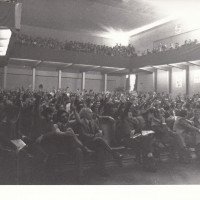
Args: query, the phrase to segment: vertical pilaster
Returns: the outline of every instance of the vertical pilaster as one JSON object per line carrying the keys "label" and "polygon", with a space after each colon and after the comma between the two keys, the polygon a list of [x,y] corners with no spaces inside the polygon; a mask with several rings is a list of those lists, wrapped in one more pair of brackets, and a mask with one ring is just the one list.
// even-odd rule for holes
{"label": "vertical pilaster", "polygon": [[5,66],[4,67],[4,74],[3,87],[5,90],[7,87],[7,68],[9,67]]}
{"label": "vertical pilaster", "polygon": [[82,72],[82,90],[86,89],[85,88],[85,84],[86,72]]}
{"label": "vertical pilaster", "polygon": [[36,78],[36,67],[33,67],[32,70],[32,88],[33,92],[35,90],[36,80],[35,82]]}
{"label": "vertical pilaster", "polygon": [[186,95],[190,95],[190,66],[187,66],[186,69]]}
{"label": "vertical pilaster", "polygon": [[107,76],[108,78],[107,74],[104,74],[104,92],[108,91],[107,90]]}
{"label": "vertical pilaster", "polygon": [[61,80],[62,82],[62,70],[60,68],[58,71],[58,89],[61,89],[62,85]]}
{"label": "vertical pilaster", "polygon": [[154,88],[154,92],[157,92],[157,76],[158,70],[156,68],[154,72],[153,71],[153,76]]}
{"label": "vertical pilaster", "polygon": [[169,84],[169,94],[173,93],[172,92],[172,68],[170,68],[168,72]]}

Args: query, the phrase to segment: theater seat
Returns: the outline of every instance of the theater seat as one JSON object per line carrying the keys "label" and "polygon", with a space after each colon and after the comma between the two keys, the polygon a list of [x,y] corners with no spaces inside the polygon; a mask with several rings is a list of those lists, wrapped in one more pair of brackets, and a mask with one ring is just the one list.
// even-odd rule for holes
{"label": "theater seat", "polygon": [[104,136],[103,137],[105,140],[113,150],[120,150],[125,149],[125,147],[117,144],[116,137],[116,122],[112,117],[106,116],[101,116],[99,119],[99,124],[100,128],[103,132]]}

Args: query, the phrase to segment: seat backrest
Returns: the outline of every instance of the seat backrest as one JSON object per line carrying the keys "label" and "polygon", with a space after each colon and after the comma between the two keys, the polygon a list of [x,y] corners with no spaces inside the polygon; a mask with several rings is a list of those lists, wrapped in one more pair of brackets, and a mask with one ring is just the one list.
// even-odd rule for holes
{"label": "seat backrest", "polygon": [[101,116],[99,119],[99,126],[101,130],[102,130],[104,135],[103,137],[108,144],[111,145],[111,146],[116,144],[115,131],[115,121],[112,117],[106,116]]}

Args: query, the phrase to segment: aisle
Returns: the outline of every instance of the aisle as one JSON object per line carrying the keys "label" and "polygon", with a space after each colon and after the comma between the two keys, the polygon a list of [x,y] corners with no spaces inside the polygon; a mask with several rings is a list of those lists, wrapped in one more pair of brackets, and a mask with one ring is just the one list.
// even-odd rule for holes
{"label": "aisle", "polygon": [[178,163],[174,163],[164,162],[166,163],[161,163],[157,172],[155,173],[145,172],[147,171],[142,170],[139,166],[129,167],[125,169],[110,169],[111,175],[107,178],[98,178],[90,177],[90,179],[86,182],[89,184],[111,185],[175,185],[200,184],[200,166],[199,164],[195,162],[191,164],[187,165]]}
{"label": "aisle", "polygon": [[[160,164],[157,172],[155,173],[148,172],[143,170],[140,166],[136,165],[129,166],[124,168],[109,168],[108,171],[110,173],[109,177],[101,177],[96,174],[92,170],[85,172],[83,184],[86,185],[181,185],[196,184],[200,184],[200,164],[194,161],[190,164],[181,164],[177,162],[175,163],[164,162]],[[58,174],[53,181],[54,182],[45,181],[44,184],[72,185],[75,184],[74,179],[72,174]]]}

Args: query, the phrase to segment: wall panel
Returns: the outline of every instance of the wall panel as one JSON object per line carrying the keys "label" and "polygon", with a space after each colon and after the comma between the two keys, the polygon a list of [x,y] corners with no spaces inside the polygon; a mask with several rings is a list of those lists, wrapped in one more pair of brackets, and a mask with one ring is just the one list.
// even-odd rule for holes
{"label": "wall panel", "polygon": [[154,84],[153,77],[153,73],[150,74],[146,73],[139,73],[138,76],[138,91],[146,92],[153,91],[154,91]]}
{"label": "wall panel", "polygon": [[200,68],[199,66],[195,66],[191,65],[190,68],[189,73],[189,77],[190,83],[189,88],[190,94],[199,93],[200,91]]}
{"label": "wall panel", "polygon": [[160,70],[158,68],[157,73],[157,92],[163,92],[168,93],[169,91],[169,80],[168,71]]}
{"label": "wall panel", "polygon": [[179,69],[177,68],[173,68],[172,71],[172,94],[173,96],[182,95],[186,94],[186,70]]}
{"label": "wall panel", "polygon": [[107,89],[109,91],[114,91],[115,88],[117,88],[116,85],[116,80],[108,80]]}
{"label": "wall panel", "polygon": [[[16,87],[32,88],[32,69],[31,67],[15,65],[9,65],[8,68],[8,72],[7,85],[8,89],[18,88]],[[42,68],[37,68],[36,70],[36,74],[35,87],[37,91],[39,85],[43,83],[44,90],[50,91],[50,90],[59,88],[58,87],[58,72],[56,69]],[[69,87],[69,91],[73,91],[74,92],[78,89],[82,89],[82,75],[81,73],[77,73],[67,72],[63,71],[62,74],[61,82],[62,88],[66,88]],[[86,75],[86,89],[88,90],[92,89],[96,92],[98,92],[103,91],[104,85],[104,76],[99,72],[87,72]],[[108,76],[108,90],[112,91],[116,88],[120,86],[124,87],[125,77],[126,76]],[[0,68],[0,87],[3,87],[3,68]]]}
{"label": "wall panel", "polygon": [[32,86],[32,76],[28,75],[16,74],[7,74],[7,89],[15,89],[23,87],[26,89],[30,88],[31,90]]}
{"label": "wall panel", "polygon": [[81,87],[81,79],[79,78],[63,77],[62,80],[62,88],[64,89],[68,87],[69,87],[68,91],[72,91],[73,92],[77,91],[78,88],[80,91]]}
{"label": "wall panel", "polygon": [[7,87],[8,89],[12,89],[20,87],[28,88],[32,88],[32,70],[31,68],[26,66],[12,65],[8,65],[7,70]]}
{"label": "wall panel", "polygon": [[44,89],[44,90],[51,91],[51,90],[59,88],[58,87],[58,72],[53,70],[47,70],[49,69],[43,70],[38,70],[37,68],[36,73],[36,91],[41,83],[42,84]]}
{"label": "wall panel", "polygon": [[86,82],[85,89],[88,90],[92,89],[94,92],[98,92],[102,91],[101,86],[101,82],[104,80],[100,80],[96,79],[97,80],[93,79],[86,79]]}
{"label": "wall panel", "polygon": [[3,88],[3,81],[4,75],[4,71],[3,67],[0,67],[0,88]]}

